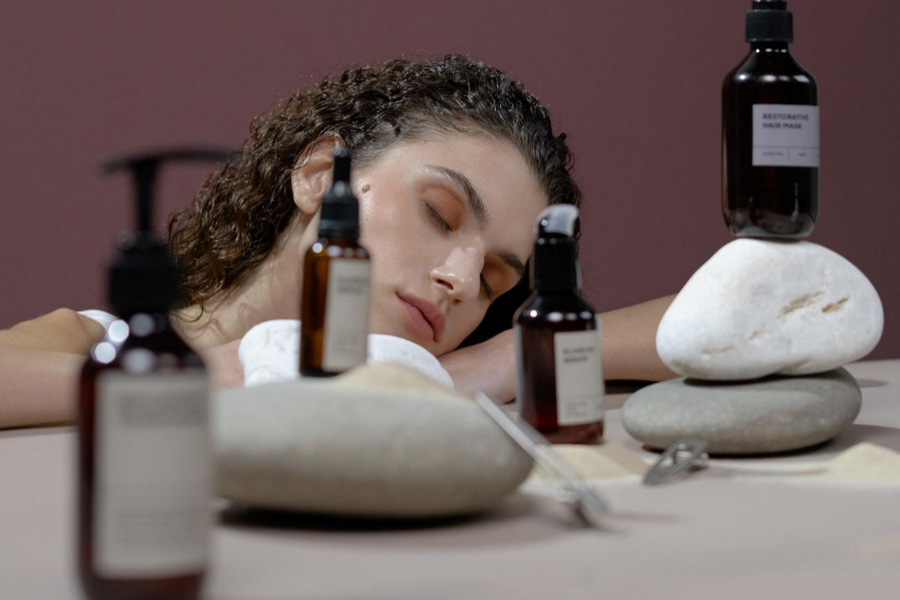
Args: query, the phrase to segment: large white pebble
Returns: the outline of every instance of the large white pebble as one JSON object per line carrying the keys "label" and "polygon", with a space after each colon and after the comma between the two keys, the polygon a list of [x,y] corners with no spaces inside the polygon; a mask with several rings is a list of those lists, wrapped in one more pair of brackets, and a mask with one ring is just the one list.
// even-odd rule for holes
{"label": "large white pebble", "polygon": [[663,317],[656,338],[657,351],[665,364],[680,375],[709,380],[736,380],[757,378],[771,374],[800,375],[829,371],[863,357],[875,347],[882,333],[884,320],[883,308],[876,290],[862,272],[840,255],[822,246],[804,241],[776,241],[752,239],[738,239],[722,247],[691,277]]}
{"label": "large white pebble", "polygon": [[222,391],[215,395],[214,414],[218,493],[234,502],[255,507],[341,515],[379,517],[434,517],[473,513],[490,507],[524,481],[533,463],[472,400],[460,396],[411,369],[395,365],[366,365],[336,379],[312,380],[307,379]]}

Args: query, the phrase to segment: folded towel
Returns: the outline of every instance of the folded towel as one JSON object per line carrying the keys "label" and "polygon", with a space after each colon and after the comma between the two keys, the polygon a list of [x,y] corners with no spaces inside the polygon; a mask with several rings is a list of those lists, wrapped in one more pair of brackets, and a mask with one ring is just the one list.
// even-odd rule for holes
{"label": "folded towel", "polygon": [[[238,357],[244,369],[246,387],[298,378],[300,321],[283,319],[262,322],[249,330],[242,339],[239,346]],[[367,364],[399,363],[410,367],[453,389],[454,381],[435,356],[423,347],[408,340],[391,335],[369,334]]]}

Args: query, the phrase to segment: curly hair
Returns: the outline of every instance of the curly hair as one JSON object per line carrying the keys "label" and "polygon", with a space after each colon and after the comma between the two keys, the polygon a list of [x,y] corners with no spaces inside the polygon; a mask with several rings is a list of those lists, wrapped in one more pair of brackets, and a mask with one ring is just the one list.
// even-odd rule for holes
{"label": "curly hair", "polygon": [[351,69],[335,78],[327,78],[313,88],[296,93],[274,111],[254,120],[248,137],[236,159],[213,173],[200,189],[192,205],[169,218],[169,234],[173,252],[182,272],[182,306],[199,305],[201,309],[214,298],[237,289],[269,254],[297,211],[292,195],[291,173],[306,149],[325,137],[336,137],[351,152],[357,165],[364,165],[380,151],[398,140],[415,140],[434,132],[485,133],[509,142],[519,149],[552,203],[580,204],[580,190],[570,175],[571,157],[564,134],[554,135],[547,109],[519,83],[511,81],[499,70],[454,54],[438,60],[420,61],[393,59],[379,64]]}

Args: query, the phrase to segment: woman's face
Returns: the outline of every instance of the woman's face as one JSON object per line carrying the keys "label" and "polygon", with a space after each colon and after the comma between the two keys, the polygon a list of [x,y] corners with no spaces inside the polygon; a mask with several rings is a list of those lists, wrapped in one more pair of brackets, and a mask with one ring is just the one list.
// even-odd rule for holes
{"label": "woman's face", "polygon": [[354,171],[353,187],[360,200],[361,242],[372,254],[371,332],[403,337],[422,345],[437,356],[450,352],[480,323],[491,301],[515,285],[533,248],[533,223],[549,200],[521,155],[511,144],[482,135],[442,134],[424,141],[398,142],[381,153],[372,163]]}

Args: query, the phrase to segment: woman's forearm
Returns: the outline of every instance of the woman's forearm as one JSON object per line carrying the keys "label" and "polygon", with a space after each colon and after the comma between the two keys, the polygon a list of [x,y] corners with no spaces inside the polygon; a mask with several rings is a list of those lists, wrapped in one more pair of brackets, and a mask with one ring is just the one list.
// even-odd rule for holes
{"label": "woman's forearm", "polygon": [[104,330],[99,324],[69,309],[59,309],[43,316],[21,323],[7,330],[0,331],[0,428],[4,428],[67,422],[74,419],[79,373],[91,346],[102,338]]}
{"label": "woman's forearm", "polygon": [[[604,378],[608,380],[630,380],[659,381],[677,376],[660,361],[654,345],[659,322],[675,296],[669,296],[601,314],[603,334],[603,362]],[[480,389],[497,401],[510,401],[516,394],[514,333],[508,330],[483,343],[455,351],[439,358],[453,378],[458,390],[469,395]]]}
{"label": "woman's forearm", "polygon": [[655,340],[658,327],[663,315],[675,297],[673,295],[600,314],[603,331],[603,352],[604,378],[608,380],[628,380],[659,381],[677,376],[662,363],[656,351]]}
{"label": "woman's forearm", "polygon": [[79,370],[85,360],[85,356],[47,351],[14,349],[0,346],[0,428],[7,428],[69,422],[74,420]]}

